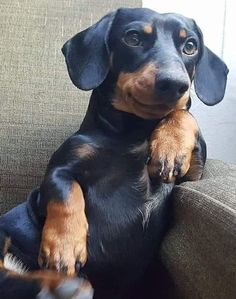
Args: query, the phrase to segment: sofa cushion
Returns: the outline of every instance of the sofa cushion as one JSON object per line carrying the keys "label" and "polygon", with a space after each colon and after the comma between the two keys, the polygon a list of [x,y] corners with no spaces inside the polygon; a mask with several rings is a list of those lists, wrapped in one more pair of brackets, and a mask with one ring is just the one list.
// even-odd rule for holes
{"label": "sofa cushion", "polygon": [[220,299],[224,298],[231,299],[235,298],[236,290],[236,260],[235,256],[236,252],[236,166],[226,164],[220,161],[213,160],[209,160],[206,164],[204,175],[202,180],[197,182],[187,182],[175,187],[173,194],[174,216],[174,224],[166,237],[162,247],[162,259],[175,283],[179,294],[180,298],[189,298]]}
{"label": "sofa cushion", "polygon": [[30,0],[15,1],[3,0],[0,3],[0,62],[1,66],[0,71],[0,213],[9,209],[25,199],[27,193],[41,181],[47,163],[50,156],[63,140],[78,129],[87,107],[89,93],[81,92],[73,86],[69,78],[61,51],[61,47],[68,38],[84,28],[89,26],[109,11],[125,6],[141,6],[141,0],[74,0],[48,1]]}

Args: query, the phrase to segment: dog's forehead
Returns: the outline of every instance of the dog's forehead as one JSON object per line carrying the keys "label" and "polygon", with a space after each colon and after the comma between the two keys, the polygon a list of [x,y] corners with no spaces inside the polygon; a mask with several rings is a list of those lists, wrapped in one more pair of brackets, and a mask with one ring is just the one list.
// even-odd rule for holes
{"label": "dog's forehead", "polygon": [[156,16],[156,22],[158,26],[158,24],[162,24],[166,27],[170,26],[177,27],[183,27],[187,29],[192,30],[194,29],[194,21],[191,19],[186,17],[179,14],[173,13],[166,13],[162,14],[158,14],[158,16]]}
{"label": "dog's forehead", "polygon": [[116,21],[116,25],[122,26],[119,28],[125,27],[131,23],[136,22],[142,22],[160,28],[172,29],[177,27],[181,28],[185,28],[191,30],[194,26],[193,20],[191,19],[175,13],[159,13],[155,11],[145,8],[124,8],[119,10],[117,16]]}

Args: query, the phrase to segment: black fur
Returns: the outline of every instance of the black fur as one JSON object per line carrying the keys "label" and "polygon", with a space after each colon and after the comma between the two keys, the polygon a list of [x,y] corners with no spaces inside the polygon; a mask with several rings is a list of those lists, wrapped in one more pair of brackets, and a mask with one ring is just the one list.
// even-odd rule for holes
{"label": "black fur", "polygon": [[[94,25],[70,39],[62,48],[71,80],[79,88],[85,90],[93,89],[87,114],[79,130],[64,143],[53,155],[49,163],[45,177],[38,192],[37,208],[33,210],[40,233],[46,214],[46,207],[49,200],[53,198],[63,201],[67,198],[72,182],[76,179],[82,187],[86,202],[86,213],[89,225],[88,252],[88,261],[80,273],[88,277],[95,288],[95,299],[116,298],[157,298],[157,294],[151,294],[152,290],[147,280],[149,267],[156,258],[159,246],[167,229],[170,213],[170,195],[174,184],[166,184],[158,180],[140,179],[146,166],[149,150],[148,145],[141,151],[134,151],[133,149],[148,141],[153,130],[158,124],[160,119],[146,120],[134,115],[116,110],[112,105],[112,99],[116,86],[117,77],[122,72],[134,72],[147,63],[154,62],[158,67],[156,82],[158,92],[162,92],[162,98],[174,105],[176,98],[176,87],[172,87],[177,82],[179,87],[188,84],[193,78],[195,68],[195,88],[200,99],[207,105],[213,105],[222,100],[226,82],[227,67],[217,56],[204,46],[201,33],[193,20],[174,14],[159,14],[148,9],[127,9],[123,8],[109,14]],[[142,47],[129,47],[123,42],[124,34],[129,30],[141,31],[144,25],[151,23],[152,33],[142,35]],[[196,139],[196,151],[199,157],[199,164],[202,170],[206,157],[205,142],[199,133]],[[75,150],[85,144],[91,144],[95,150],[95,155],[88,159],[84,159],[75,154]],[[194,39],[198,48],[197,54],[190,56],[183,55],[182,49],[187,39]],[[24,242],[21,233],[12,236],[12,244],[21,249]],[[183,27],[189,32],[185,40],[180,40],[178,31]],[[4,218],[4,229],[14,231],[15,227],[11,226],[8,216]],[[158,85],[161,80],[169,81],[167,90]],[[22,229],[27,236],[28,227],[21,224]],[[39,249],[40,238],[33,244]],[[0,286],[4,289],[4,282]],[[37,255],[37,250],[33,253]]]}

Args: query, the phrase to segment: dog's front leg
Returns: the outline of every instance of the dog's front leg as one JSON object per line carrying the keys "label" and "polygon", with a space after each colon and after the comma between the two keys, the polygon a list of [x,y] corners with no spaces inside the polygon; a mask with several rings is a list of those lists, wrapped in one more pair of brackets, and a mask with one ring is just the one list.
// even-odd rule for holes
{"label": "dog's front leg", "polygon": [[148,167],[150,177],[160,178],[165,182],[169,182],[189,180],[191,181],[201,179],[206,158],[206,146],[196,121],[192,115],[187,110],[177,110],[172,112],[158,124],[158,126],[152,133],[150,141],[150,159]]}
{"label": "dog's front leg", "polygon": [[86,261],[87,257],[87,241],[88,225],[85,213],[85,203],[83,193],[79,184],[75,179],[69,167],[56,167],[47,173],[41,186],[40,191],[41,200],[45,206],[45,214],[46,218],[42,233],[42,237],[38,262],[40,266],[64,272],[72,276],[75,272],[76,261],[83,265]]}

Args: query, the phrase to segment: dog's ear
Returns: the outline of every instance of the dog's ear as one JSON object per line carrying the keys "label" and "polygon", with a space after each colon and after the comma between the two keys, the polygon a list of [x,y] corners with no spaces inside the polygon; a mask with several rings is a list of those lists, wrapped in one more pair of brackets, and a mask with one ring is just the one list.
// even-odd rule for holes
{"label": "dog's ear", "polygon": [[70,77],[75,86],[83,90],[90,90],[95,88],[101,84],[104,80],[108,73],[109,69],[109,50],[107,44],[107,40],[111,25],[114,18],[115,12],[112,12],[104,17],[94,25],[81,32],[77,34],[65,43],[62,49],[63,54],[64,54],[69,74]]}
{"label": "dog's ear", "polygon": [[[228,69],[225,63],[215,54],[209,49],[205,46],[203,46],[201,58],[196,67],[195,77],[194,80],[195,91],[198,97],[201,101],[207,105],[211,106],[216,104],[220,102],[224,97],[227,79]],[[203,40],[202,33],[198,26],[196,25],[199,35],[200,39],[203,45]]]}

